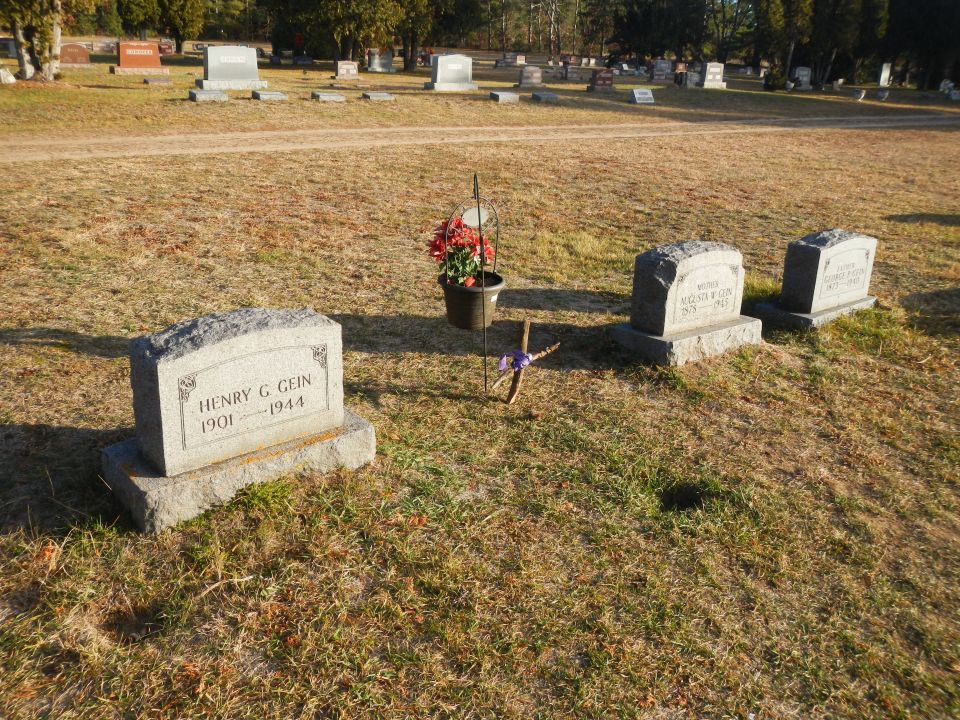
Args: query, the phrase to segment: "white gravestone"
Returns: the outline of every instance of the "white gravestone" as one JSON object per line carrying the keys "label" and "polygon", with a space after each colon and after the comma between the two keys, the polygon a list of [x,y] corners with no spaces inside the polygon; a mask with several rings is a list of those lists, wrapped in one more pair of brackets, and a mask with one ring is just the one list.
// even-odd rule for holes
{"label": "white gravestone", "polygon": [[265,89],[268,83],[259,79],[256,50],[254,48],[238,46],[208,46],[204,51],[204,78],[196,80],[196,86],[204,90],[218,90]]}
{"label": "white gravestone", "polygon": [[129,508],[139,527],[153,532],[196,515],[212,505],[228,500],[238,489],[250,483],[278,477],[304,464],[323,471],[342,464],[353,468],[373,459],[373,428],[343,410],[341,330],[339,324],[311,310],[286,311],[253,308],[211,315],[177,324],[160,333],[135,339],[130,346],[131,378],[137,438],[107,448],[103,453],[105,479]]}
{"label": "white gravestone", "polygon": [[741,346],[760,343],[761,321],[740,315],[744,278],[741,253],[733,247],[717,242],[689,241],[655,248],[636,257],[630,324],[616,325],[614,335],[620,344],[655,364],[678,365],[711,357]]}
{"label": "white gravestone", "polygon": [[707,89],[726,89],[726,84],[723,79],[724,67],[724,63],[706,63],[701,77],[696,84],[699,87]]}
{"label": "white gravestone", "polygon": [[337,61],[335,65],[335,79],[340,80],[359,80],[359,64],[354,61]]}
{"label": "white gravestone", "polygon": [[783,282],[779,301],[757,304],[756,313],[764,319],[778,325],[797,328],[812,328],[824,325],[839,317],[875,305],[876,298],[868,294],[877,244],[876,238],[857,233],[836,229],[811,234],[789,244],[784,265]]}
{"label": "white gravestone", "polygon": [[878,86],[882,88],[890,85],[890,80],[892,65],[891,63],[882,63],[881,69],[878,82]]}
{"label": "white gravestone", "polygon": [[652,91],[648,89],[633,89],[629,98],[629,103],[634,104],[654,104],[654,97]]}
{"label": "white gravestone", "polygon": [[812,87],[811,83],[812,77],[812,71],[810,67],[800,66],[795,69],[796,90],[810,90]]}
{"label": "white gravestone", "polygon": [[368,50],[367,65],[367,72],[378,73],[392,73],[397,72],[393,66],[394,58],[394,54],[392,49],[383,50],[375,49]]}
{"label": "white gravestone", "polygon": [[446,54],[444,55],[432,55],[431,60],[431,81],[424,84],[424,89],[439,91],[465,91],[476,90],[478,86],[472,81],[472,58],[461,54]]}

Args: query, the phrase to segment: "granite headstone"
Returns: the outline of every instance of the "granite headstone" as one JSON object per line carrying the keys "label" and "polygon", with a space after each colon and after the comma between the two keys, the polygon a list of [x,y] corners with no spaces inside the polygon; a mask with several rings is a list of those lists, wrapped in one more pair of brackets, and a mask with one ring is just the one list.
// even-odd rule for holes
{"label": "granite headstone", "polygon": [[205,90],[240,90],[244,89],[257,90],[266,88],[268,83],[259,78],[256,50],[250,47],[224,45],[226,46],[207,46],[204,51],[204,78],[195,80],[196,86]]}
{"label": "granite headstone", "polygon": [[479,87],[472,81],[472,57],[460,54],[445,54],[431,56],[431,81],[424,84],[424,89],[439,91],[466,91],[475,90]]}

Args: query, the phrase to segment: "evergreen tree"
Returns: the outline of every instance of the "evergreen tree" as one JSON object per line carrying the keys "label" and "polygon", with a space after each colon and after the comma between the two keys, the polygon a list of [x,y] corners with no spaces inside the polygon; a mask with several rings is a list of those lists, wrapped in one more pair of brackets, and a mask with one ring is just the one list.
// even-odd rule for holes
{"label": "evergreen tree", "polygon": [[155,30],[160,18],[160,8],[157,0],[117,0],[117,9],[126,30],[137,34],[140,40],[146,40],[148,30]]}
{"label": "evergreen tree", "polygon": [[168,26],[175,40],[177,53],[182,52],[183,40],[189,37],[196,37],[203,27],[203,5],[202,0],[160,0],[159,4],[162,24]]}

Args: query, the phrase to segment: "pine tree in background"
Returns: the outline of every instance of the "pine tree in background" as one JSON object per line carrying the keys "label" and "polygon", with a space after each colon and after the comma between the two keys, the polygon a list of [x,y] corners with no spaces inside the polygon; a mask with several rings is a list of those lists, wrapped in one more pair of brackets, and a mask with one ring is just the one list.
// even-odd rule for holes
{"label": "pine tree in background", "polygon": [[168,27],[175,41],[177,54],[182,52],[183,41],[190,37],[197,37],[202,29],[204,16],[202,0],[159,0],[161,24]]}
{"label": "pine tree in background", "polygon": [[157,0],[117,0],[117,9],[125,29],[129,32],[136,33],[140,40],[146,40],[148,30],[155,30],[160,18],[160,9]]}

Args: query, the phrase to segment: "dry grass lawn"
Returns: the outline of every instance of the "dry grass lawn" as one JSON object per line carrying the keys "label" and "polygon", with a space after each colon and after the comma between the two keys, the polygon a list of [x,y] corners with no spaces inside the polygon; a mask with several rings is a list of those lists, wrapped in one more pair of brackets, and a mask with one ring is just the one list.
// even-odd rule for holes
{"label": "dry grass lawn", "polygon": [[[0,718],[246,718],[571,717],[943,718],[960,714],[960,486],[960,368],[960,134],[944,129],[802,130],[773,134],[148,158],[5,166],[0,193]],[[244,306],[313,307],[343,323],[346,402],[378,429],[378,461],[360,471],[290,477],[251,489],[234,502],[159,537],[139,536],[98,476],[98,449],[133,433],[126,341],[185,318]],[[879,306],[814,334],[767,333],[762,346],[673,371],[642,366],[612,344],[608,329],[628,311],[633,255],[657,244],[698,237],[732,243],[745,253],[749,304],[775,291],[787,241],[836,225],[880,238],[873,285]],[[905,94],[891,106],[866,108],[826,97],[668,92],[654,109],[570,95],[569,107],[503,109],[480,99],[403,94],[395,107],[320,108],[301,101],[268,110],[245,101],[221,109],[186,106],[186,75],[173,90],[115,90],[130,80],[96,77],[53,87],[0,90],[4,137],[139,131],[154,133],[322,125],[558,123],[760,115],[912,112],[944,105]],[[490,339],[495,352],[513,348],[519,320],[533,320],[532,347],[561,341],[561,349],[531,371],[516,406],[482,398],[478,335],[449,328],[425,245],[432,223],[469,192],[474,169],[503,216],[501,267],[508,284]],[[287,70],[280,87],[315,87]],[[413,86],[410,76],[377,82]]]}

